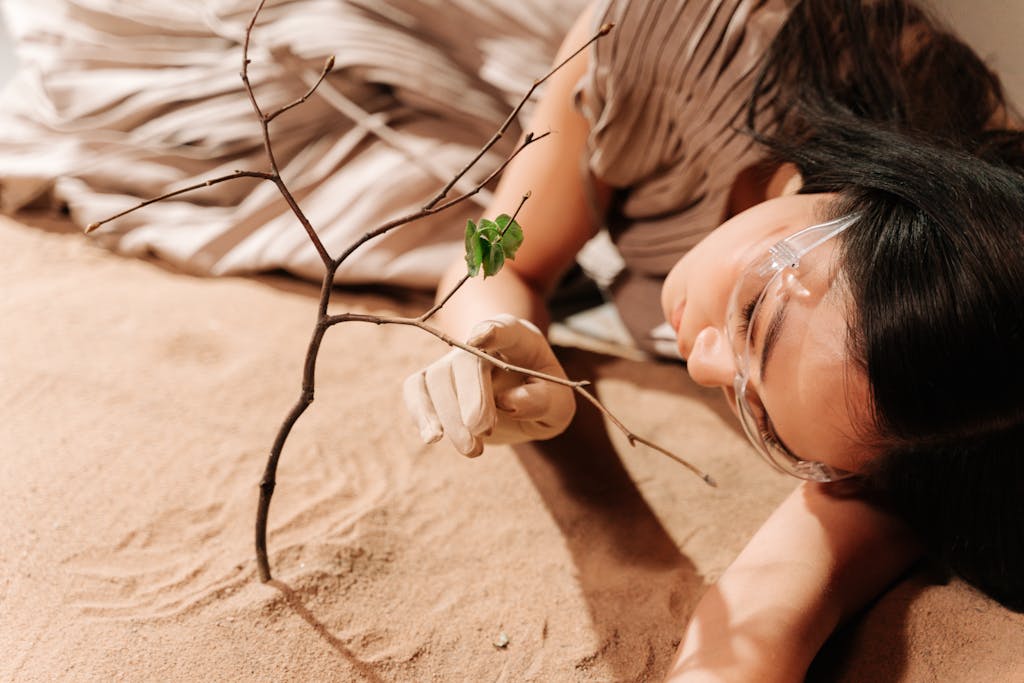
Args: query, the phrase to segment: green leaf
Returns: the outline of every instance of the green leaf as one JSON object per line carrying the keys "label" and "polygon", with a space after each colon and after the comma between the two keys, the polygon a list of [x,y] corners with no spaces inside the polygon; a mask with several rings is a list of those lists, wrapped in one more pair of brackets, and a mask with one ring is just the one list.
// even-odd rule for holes
{"label": "green leaf", "polygon": [[505,260],[505,256],[500,244],[495,244],[489,249],[485,255],[483,263],[484,277],[492,276],[499,272],[503,265]]}
{"label": "green leaf", "polygon": [[470,277],[476,276],[482,267],[485,278],[497,274],[503,266],[506,259],[512,259],[524,239],[521,227],[506,214],[502,214],[495,220],[481,219],[478,225],[471,220],[467,221],[465,237],[465,257]]}
{"label": "green leaf", "polygon": [[507,214],[501,214],[496,219],[496,223],[503,233],[501,240],[501,244],[505,257],[509,259],[514,259],[516,253],[523,241],[523,232],[521,226],[516,222]]}
{"label": "green leaf", "polygon": [[476,276],[483,261],[484,256],[481,243],[478,236],[477,227],[472,220],[468,220],[465,235],[465,259],[467,263],[469,276],[473,277]]}
{"label": "green leaf", "polygon": [[501,229],[498,224],[487,219],[481,219],[478,229],[478,234],[492,244],[496,244],[499,242],[501,234]]}

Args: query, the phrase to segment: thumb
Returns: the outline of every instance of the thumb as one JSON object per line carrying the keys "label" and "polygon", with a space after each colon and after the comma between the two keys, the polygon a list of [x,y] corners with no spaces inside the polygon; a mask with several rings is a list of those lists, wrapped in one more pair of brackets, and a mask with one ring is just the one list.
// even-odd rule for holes
{"label": "thumb", "polygon": [[548,382],[535,380],[531,380],[511,388],[495,396],[496,407],[503,412],[518,420],[531,420],[543,417],[550,411],[552,400],[552,391],[563,388]]}
{"label": "thumb", "polygon": [[531,322],[508,314],[499,314],[488,320],[481,322],[473,329],[468,343],[481,349],[492,355],[498,355],[510,363],[534,369],[549,363],[549,356],[553,358],[553,354],[544,334]]}

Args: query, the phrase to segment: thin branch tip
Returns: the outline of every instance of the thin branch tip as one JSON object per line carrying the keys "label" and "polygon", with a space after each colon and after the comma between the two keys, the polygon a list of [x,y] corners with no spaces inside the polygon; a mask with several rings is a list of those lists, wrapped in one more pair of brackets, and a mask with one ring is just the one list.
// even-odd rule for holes
{"label": "thin branch tip", "polygon": [[[332,55],[326,58],[320,76],[303,95],[273,111],[265,113],[257,100],[248,76],[250,42],[259,15],[267,0],[259,0],[246,28],[243,42],[241,79],[253,110],[261,125],[265,152],[270,168],[268,172],[240,171],[148,200],[129,210],[197,188],[240,177],[259,178],[273,182],[317,250],[326,268],[321,288],[318,318],[306,352],[301,395],[278,429],[261,482],[255,529],[255,539],[258,573],[261,583],[273,581],[267,549],[267,523],[278,463],[291,430],[314,399],[315,368],[322,340],[330,327],[341,322],[358,321],[380,325],[388,323],[418,327],[450,345],[482,358],[499,368],[572,388],[597,406],[617,426],[627,434],[631,443],[647,443],[624,428],[619,420],[584,388],[592,384],[589,380],[575,381],[512,365],[477,348],[457,341],[425,323],[469,278],[468,274],[428,311],[416,318],[393,318],[356,313],[328,314],[335,272],[348,255],[368,240],[414,220],[443,211],[477,194],[493,179],[528,145],[552,134],[551,130],[538,135],[531,131],[503,162],[469,190],[452,199],[442,202],[451,190],[505,134],[537,87],[600,36],[606,35],[614,26],[610,22],[602,25],[599,33],[560,63],[552,67],[548,74],[534,82],[490,139],[420,211],[393,219],[367,232],[336,257],[331,257],[317,233],[286,185],[280,173],[271,143],[269,125],[276,117],[305,102],[336,66],[336,57]],[[533,193],[527,190],[508,224],[514,224],[519,211]],[[675,458],[713,485],[709,476],[680,459]],[[91,223],[85,232],[98,228],[102,223]],[[668,453],[655,445],[655,450]]]}

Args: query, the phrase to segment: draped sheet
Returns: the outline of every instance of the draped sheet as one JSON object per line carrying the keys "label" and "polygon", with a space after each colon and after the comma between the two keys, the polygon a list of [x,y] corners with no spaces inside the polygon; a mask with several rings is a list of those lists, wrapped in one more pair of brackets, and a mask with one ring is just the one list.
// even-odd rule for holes
{"label": "draped sheet", "polygon": [[[493,132],[536,77],[546,71],[564,34],[584,5],[583,0],[524,0],[514,3],[490,0],[270,0],[252,36],[250,77],[265,112],[297,98],[314,82],[327,55],[336,55],[336,67],[316,95],[270,124],[281,173],[333,255],[364,232],[396,216],[415,211],[461,167]],[[7,22],[16,41],[20,68],[4,94],[0,116],[0,203],[6,212],[41,203],[64,206],[81,227],[150,197],[238,169],[267,170],[259,127],[240,82],[241,42],[255,2],[238,0],[12,0],[5,6]],[[323,266],[307,237],[272,184],[238,179],[151,206],[103,227],[96,238],[127,255],[154,254],[192,272],[221,275],[278,269],[319,280]],[[404,227],[361,249],[340,271],[337,280],[432,288],[444,266],[459,255],[466,217],[479,215],[480,207],[468,203],[459,209]],[[521,131],[517,125],[457,189],[466,189],[500,163]]]}
{"label": "draped sheet", "polygon": [[[585,0],[503,2],[499,0],[272,0],[261,15],[251,44],[251,79],[265,111],[289,102],[314,82],[327,55],[336,54],[336,68],[313,98],[273,122],[271,131],[283,175],[332,254],[338,253],[366,230],[419,208],[486,140],[536,76],[543,73]],[[242,38],[254,4],[251,0],[213,0],[167,3],[160,0],[14,0],[5,6],[22,65],[3,97],[0,115],[0,204],[9,211],[40,201],[61,204],[82,227],[146,198],[236,169],[266,169],[259,129],[238,77]],[[650,351],[652,331],[660,323],[659,284],[674,262],[722,221],[735,174],[756,161],[758,152],[740,129],[757,65],[795,0],[599,0],[594,22],[615,22],[616,29],[591,49],[589,71],[577,88],[576,101],[591,127],[583,170],[619,190],[606,221],[622,259],[587,249],[598,268],[625,262],[611,291],[633,337]],[[126,254],[155,254],[191,272],[220,275],[280,269],[318,280],[323,268],[307,237],[272,184],[245,180],[226,183],[145,208],[103,228],[97,239]],[[432,288],[446,264],[459,257],[464,219],[480,215],[480,206],[470,206],[409,225],[361,248],[338,273],[338,281]],[[518,125],[457,189],[465,189],[500,162],[520,132]]]}

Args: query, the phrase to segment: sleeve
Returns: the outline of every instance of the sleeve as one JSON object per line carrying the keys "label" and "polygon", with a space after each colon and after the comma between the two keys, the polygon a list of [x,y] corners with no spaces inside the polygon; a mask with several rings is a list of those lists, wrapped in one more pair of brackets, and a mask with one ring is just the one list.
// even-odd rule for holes
{"label": "sleeve", "polygon": [[577,104],[591,127],[588,166],[595,177],[614,187],[630,189],[629,215],[640,217],[682,211],[716,188],[709,176],[724,149],[736,160],[750,144],[738,129],[760,59],[787,15],[792,0],[606,0],[596,13],[598,23],[614,22],[615,28],[606,40],[596,42],[589,71],[577,88]]}

